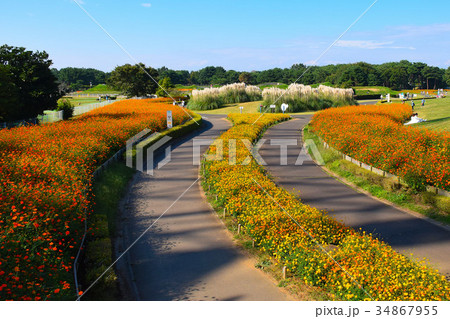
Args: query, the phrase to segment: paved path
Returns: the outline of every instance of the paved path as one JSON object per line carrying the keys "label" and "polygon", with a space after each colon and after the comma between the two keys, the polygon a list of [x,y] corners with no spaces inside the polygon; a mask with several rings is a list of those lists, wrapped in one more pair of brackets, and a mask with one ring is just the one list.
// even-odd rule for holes
{"label": "paved path", "polygon": [[311,115],[304,116],[298,116],[293,120],[279,124],[269,129],[263,137],[268,140],[260,150],[261,157],[268,163],[267,169],[279,184],[289,191],[294,192],[300,191],[300,195],[303,202],[320,209],[328,211],[330,215],[348,225],[357,229],[361,228],[376,235],[391,245],[395,249],[405,254],[413,253],[417,257],[425,257],[447,277],[450,273],[450,232],[423,219],[413,216],[356,191],[326,174],[323,170],[312,161],[305,161],[302,166],[294,166],[299,154],[299,147],[288,146],[288,157],[286,166],[280,166],[280,145],[270,145],[270,139],[298,139],[298,145],[302,145],[300,136],[302,128],[309,122]]}
{"label": "paved path", "polygon": [[127,257],[129,262],[128,275],[134,279],[134,292],[130,299],[161,301],[166,300],[288,300],[287,296],[264,274],[254,267],[254,262],[242,254],[219,219],[212,212],[201,195],[198,183],[194,183],[198,177],[198,166],[193,166],[193,138],[202,139],[213,139],[230,127],[230,123],[221,116],[208,115],[204,128],[182,140],[172,144],[172,161],[154,172],[154,176],[137,173],[127,196],[127,200],[123,210],[122,231],[126,233],[124,246],[130,243],[147,229],[163,212],[169,208],[184,191],[191,187],[156,223],[150,230],[130,251]]}

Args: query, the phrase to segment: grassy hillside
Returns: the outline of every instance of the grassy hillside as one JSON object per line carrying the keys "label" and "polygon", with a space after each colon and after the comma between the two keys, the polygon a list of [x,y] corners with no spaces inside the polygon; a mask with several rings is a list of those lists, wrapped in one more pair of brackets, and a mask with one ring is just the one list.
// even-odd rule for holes
{"label": "grassy hillside", "polygon": [[117,91],[111,88],[105,84],[100,84],[96,86],[82,92],[84,94],[119,94],[122,92],[118,91]]}
{"label": "grassy hillside", "polygon": [[415,112],[417,112],[420,118],[426,119],[428,121],[420,123],[414,125],[417,127],[423,127],[429,129],[440,131],[443,130],[450,131],[450,97],[446,97],[448,98],[426,100],[424,107],[420,106],[420,101],[416,102]]}
{"label": "grassy hillside", "polygon": [[400,93],[391,89],[387,87],[379,86],[356,86],[352,88],[355,90],[355,94],[358,95],[366,95],[377,94],[381,95],[381,94],[385,95],[387,94],[396,95]]}

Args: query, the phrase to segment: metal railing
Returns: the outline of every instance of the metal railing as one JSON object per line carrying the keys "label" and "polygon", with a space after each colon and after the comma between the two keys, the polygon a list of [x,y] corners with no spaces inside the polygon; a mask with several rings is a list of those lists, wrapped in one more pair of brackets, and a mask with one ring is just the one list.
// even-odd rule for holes
{"label": "metal railing", "polygon": [[27,119],[18,121],[8,122],[0,122],[0,129],[12,128],[22,126],[28,126],[32,125],[45,124],[57,122],[63,120],[63,111],[44,111],[44,115],[39,115],[35,118]]}
{"label": "metal railing", "polygon": [[[35,118],[28,119],[24,120],[9,122],[0,122],[0,129],[11,128],[21,126],[26,126],[42,124],[47,124],[57,122],[63,120],[63,111],[44,111],[44,115],[39,115]],[[116,102],[116,100],[108,100],[103,102],[97,103],[88,104],[79,106],[75,106],[73,112],[73,116],[77,116],[91,111],[93,110],[110,104]]]}
{"label": "metal railing", "polygon": [[108,100],[103,102],[97,103],[87,104],[79,106],[75,106],[74,109],[73,116],[77,116],[88,112],[93,110],[110,104],[116,102],[115,100]]}

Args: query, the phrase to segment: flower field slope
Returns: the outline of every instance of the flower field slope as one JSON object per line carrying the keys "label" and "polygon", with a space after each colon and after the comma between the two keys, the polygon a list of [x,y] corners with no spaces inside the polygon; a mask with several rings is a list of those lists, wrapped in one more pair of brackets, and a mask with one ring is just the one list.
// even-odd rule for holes
{"label": "flower field slope", "polygon": [[190,117],[179,108],[168,104],[163,100],[128,100],[115,103],[88,113],[74,120],[43,126],[26,127],[0,131],[0,300],[31,300],[68,299],[74,296],[72,266],[83,233],[84,209],[90,209],[92,198],[90,191],[91,176],[95,169],[113,154],[125,145],[127,139],[146,128],[156,131],[160,131],[166,128],[166,110],[172,110],[174,126],[184,122]]}
{"label": "flower field slope", "polygon": [[[265,171],[251,156],[247,140],[254,143],[266,127],[288,118],[282,115],[265,115],[253,125],[257,115],[239,115],[233,114],[229,116],[235,125],[218,139],[223,142],[223,159],[207,160],[202,171],[204,186],[217,196],[216,204],[226,210],[227,214],[232,214],[244,232],[254,240],[255,246],[271,255],[288,268],[288,273],[303,279],[308,284],[321,287],[330,293],[332,299],[341,300],[450,300],[450,285],[443,276],[423,263],[417,263],[396,252],[389,246],[368,234],[358,232],[336,221],[324,213],[302,203],[293,195],[276,185],[267,175]],[[221,148],[217,143],[210,148],[211,155]]]}
{"label": "flower field slope", "polygon": [[412,115],[411,107],[404,104],[392,104],[394,105],[353,106],[327,110],[319,112],[314,116],[311,122],[312,131],[336,149],[360,161],[377,168],[402,177],[411,187],[418,189],[424,189],[427,184],[450,191],[450,134],[446,132],[434,132],[429,130],[403,126],[403,122]]}

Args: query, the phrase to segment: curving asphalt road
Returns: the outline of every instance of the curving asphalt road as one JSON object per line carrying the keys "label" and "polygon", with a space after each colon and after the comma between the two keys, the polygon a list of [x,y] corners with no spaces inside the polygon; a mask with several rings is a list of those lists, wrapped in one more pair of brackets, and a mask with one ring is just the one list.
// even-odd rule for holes
{"label": "curving asphalt road", "polygon": [[[296,116],[293,120],[281,123],[267,130],[263,138],[269,139],[262,147],[259,153],[268,165],[266,167],[278,184],[291,192],[300,193],[302,202],[326,211],[335,218],[356,229],[361,228],[376,235],[401,253],[408,255],[412,252],[415,257],[428,259],[434,267],[449,278],[450,270],[450,231],[397,209],[356,191],[328,175],[311,160],[304,161],[300,166],[295,165],[300,150],[300,146],[288,146],[287,151],[287,165],[280,165],[280,145],[271,145],[271,140],[278,139],[297,140],[297,145],[302,145],[301,131],[311,118],[311,114],[303,116]],[[278,141],[273,144],[280,144]]]}
{"label": "curving asphalt road", "polygon": [[[237,248],[229,234],[220,221],[211,211],[201,194],[197,180],[198,176],[198,166],[193,166],[193,139],[213,139],[230,127],[230,123],[222,116],[208,115],[201,129],[185,138],[171,143],[171,161],[163,167],[154,171],[153,176],[140,173],[136,174],[123,205],[120,226],[122,237],[116,244],[116,252],[120,253],[145,231],[152,223],[157,222],[137,243],[129,252],[119,266],[118,270],[127,289],[128,299],[135,300],[163,301],[178,300],[290,300],[266,275],[254,267],[254,263]],[[161,162],[164,149],[162,149],[156,159],[155,163]],[[176,201],[185,190],[186,194]],[[165,215],[158,219],[166,211]],[[206,146],[201,149],[206,150]]]}

